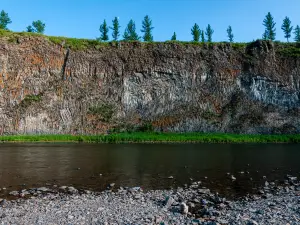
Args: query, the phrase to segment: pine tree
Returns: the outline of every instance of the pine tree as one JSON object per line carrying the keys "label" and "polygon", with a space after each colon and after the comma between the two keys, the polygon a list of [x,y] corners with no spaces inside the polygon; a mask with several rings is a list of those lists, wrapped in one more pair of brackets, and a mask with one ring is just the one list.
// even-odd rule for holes
{"label": "pine tree", "polygon": [[294,34],[295,36],[294,40],[298,43],[300,43],[300,28],[298,24],[294,30]]}
{"label": "pine tree", "polygon": [[11,23],[12,22],[8,15],[8,13],[6,13],[3,9],[0,14],[0,29],[3,29],[8,30],[7,25]]}
{"label": "pine tree", "polygon": [[125,41],[129,41],[140,40],[140,38],[136,32],[135,22],[131,19],[128,24],[125,30],[123,37]]}
{"label": "pine tree", "polygon": [[177,36],[175,32],[174,32],[171,38],[172,41],[176,41],[177,40]]}
{"label": "pine tree", "polygon": [[281,28],[283,31],[285,35],[284,37],[288,40],[286,41],[289,42],[289,38],[291,37],[292,29],[293,31],[293,26],[291,26],[291,22],[289,18],[287,17],[285,17],[284,21],[283,19],[283,23],[281,27]]}
{"label": "pine tree", "polygon": [[27,32],[31,32],[31,33],[36,31],[34,29],[30,24],[27,28],[26,26],[26,30]]}
{"label": "pine tree", "polygon": [[205,36],[203,29],[201,32],[201,42],[204,43],[205,42],[205,38],[204,34]]}
{"label": "pine tree", "polygon": [[270,12],[269,11],[265,18],[263,22],[263,24],[265,27],[265,31],[266,39],[274,41],[276,37],[276,27],[275,29],[276,22],[275,24],[274,19]]}
{"label": "pine tree", "polygon": [[267,40],[268,38],[268,36],[267,31],[265,31],[262,36],[263,41],[264,40]]}
{"label": "pine tree", "polygon": [[102,41],[107,41],[109,40],[109,36],[108,35],[109,29],[107,25],[106,20],[104,20],[103,24],[100,25],[100,29],[99,30],[101,34],[100,38],[98,39]]}
{"label": "pine tree", "polygon": [[144,18],[143,22],[142,23],[142,28],[141,32],[143,32],[144,33],[143,40],[149,42],[153,41],[152,30],[155,28],[153,27],[152,26],[152,21],[148,15],[147,14]]}
{"label": "pine tree", "polygon": [[45,30],[46,25],[40,20],[36,20],[38,21],[33,21],[31,26],[30,24],[26,29],[27,32],[38,33],[39,33],[43,34]]}
{"label": "pine tree", "polygon": [[112,31],[112,37],[114,41],[117,41],[120,35],[119,28],[120,30],[120,27],[119,22],[117,17],[116,16],[112,22],[113,24],[112,28],[111,26],[110,28]]}
{"label": "pine tree", "polygon": [[36,33],[44,33],[46,25],[40,20],[36,20],[38,21],[33,21],[32,25]]}
{"label": "pine tree", "polygon": [[214,32],[214,31],[211,27],[209,23],[206,29],[206,32],[205,33],[207,37],[207,41],[210,42],[212,42],[212,36]]}
{"label": "pine tree", "polygon": [[191,30],[191,33],[193,37],[193,41],[198,42],[199,42],[200,39],[201,31],[197,23],[195,23]]}
{"label": "pine tree", "polygon": [[230,43],[232,43],[234,40],[234,36],[232,31],[232,27],[230,25],[227,30],[227,35]]}

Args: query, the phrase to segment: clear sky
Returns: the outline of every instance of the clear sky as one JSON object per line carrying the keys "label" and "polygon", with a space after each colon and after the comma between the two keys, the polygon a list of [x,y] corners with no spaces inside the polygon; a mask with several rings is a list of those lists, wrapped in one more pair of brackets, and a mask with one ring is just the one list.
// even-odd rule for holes
{"label": "clear sky", "polygon": [[169,40],[175,30],[178,40],[190,41],[192,38],[190,30],[194,23],[198,23],[201,29],[204,29],[209,23],[215,31],[213,37],[213,41],[224,41],[227,39],[226,32],[228,25],[232,26],[235,37],[235,41],[240,42],[252,41],[254,39],[261,38],[264,29],[262,22],[266,14],[270,11],[274,17],[277,24],[277,40],[284,40],[282,31],[280,27],[285,16],[289,16],[293,25],[300,24],[300,0],[1,0],[0,9],[4,9],[9,15],[13,22],[8,28],[14,31],[24,31],[33,21],[39,19],[46,23],[45,35],[62,36],[93,39],[99,36],[99,27],[105,18],[111,26],[111,21],[115,16],[119,17],[121,26],[121,34],[123,34],[125,28],[130,18],[135,21],[139,34],[141,27],[141,22],[145,15],[149,15],[152,18],[154,27],[153,34],[155,40],[160,41]]}

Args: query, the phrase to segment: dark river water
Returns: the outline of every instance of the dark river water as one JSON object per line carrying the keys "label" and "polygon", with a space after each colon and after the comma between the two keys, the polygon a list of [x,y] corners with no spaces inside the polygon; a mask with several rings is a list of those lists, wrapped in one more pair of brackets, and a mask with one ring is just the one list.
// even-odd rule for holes
{"label": "dark river water", "polygon": [[[0,192],[0,196],[12,190],[18,190],[26,188],[50,185],[64,185],[100,191],[106,188],[108,184],[114,183],[118,186],[128,187],[139,186],[145,189],[161,189],[181,186],[191,183],[191,180],[202,181],[203,186],[226,195],[239,196],[253,192],[265,182],[262,176],[266,176],[268,181],[283,180],[287,173],[298,177],[300,170],[300,145],[293,144],[191,144],[0,144],[0,188],[7,187],[7,192]],[[233,182],[225,173],[232,173],[238,179]],[[174,179],[168,179],[171,175]]]}

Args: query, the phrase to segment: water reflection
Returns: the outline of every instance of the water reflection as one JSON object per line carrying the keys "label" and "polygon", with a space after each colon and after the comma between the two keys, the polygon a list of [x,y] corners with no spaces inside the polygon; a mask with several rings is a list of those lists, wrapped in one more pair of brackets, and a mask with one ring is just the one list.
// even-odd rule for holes
{"label": "water reflection", "polygon": [[[0,187],[9,186],[13,189],[20,189],[22,184],[26,184],[26,187],[43,186],[47,184],[70,185],[98,190],[104,189],[111,182],[124,186],[141,186],[147,189],[159,189],[180,186],[193,180],[201,180],[203,185],[223,193],[242,194],[253,191],[255,187],[263,182],[262,176],[267,176],[268,180],[282,179],[287,173],[297,175],[300,170],[299,157],[300,159],[299,145],[233,144],[148,144],[113,145],[101,144],[96,145],[78,144],[1,144],[0,149]],[[237,179],[234,183],[227,177],[226,173],[236,174]],[[175,179],[167,179],[172,175]]]}

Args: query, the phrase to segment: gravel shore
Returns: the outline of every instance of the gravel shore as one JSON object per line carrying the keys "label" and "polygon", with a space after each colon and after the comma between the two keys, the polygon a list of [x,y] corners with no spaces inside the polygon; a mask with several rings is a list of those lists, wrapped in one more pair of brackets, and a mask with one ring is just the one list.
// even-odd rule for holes
{"label": "gravel shore", "polygon": [[243,224],[247,225],[264,224],[292,225],[300,224],[300,184],[295,177],[288,177],[285,183],[280,184],[270,183],[266,181],[265,186],[255,195],[248,196],[234,201],[230,201],[220,196],[201,186],[201,182],[194,182],[189,188],[180,188],[173,190],[160,190],[144,192],[141,188],[121,188],[114,190],[114,184],[110,185],[109,190],[99,193],[95,193],[88,191],[80,191],[72,187],[63,187],[50,189],[45,187],[36,189],[32,189],[12,192],[10,194],[16,196],[16,200],[0,200],[0,224],[204,224],[216,225],[219,224]]}

